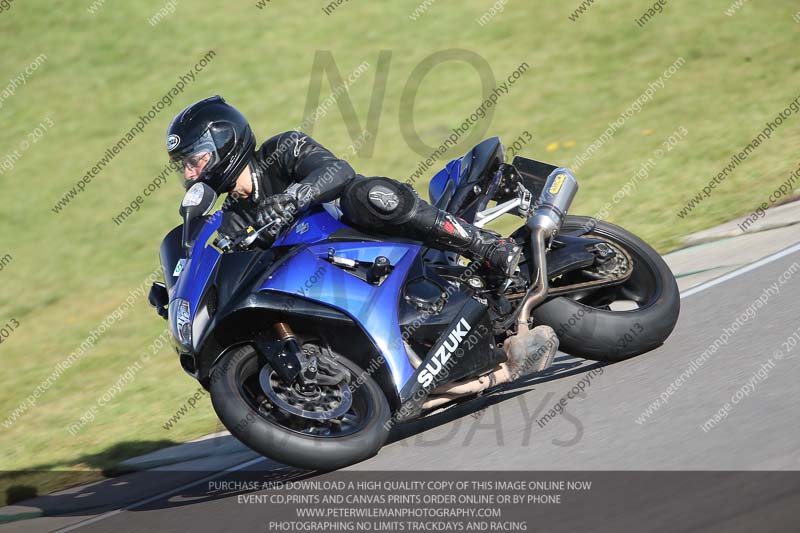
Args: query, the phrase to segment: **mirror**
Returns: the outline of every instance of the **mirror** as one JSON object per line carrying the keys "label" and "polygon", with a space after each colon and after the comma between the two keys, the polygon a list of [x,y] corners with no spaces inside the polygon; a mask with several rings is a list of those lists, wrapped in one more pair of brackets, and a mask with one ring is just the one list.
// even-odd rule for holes
{"label": "mirror", "polygon": [[181,203],[179,212],[183,220],[182,244],[188,258],[190,249],[192,244],[189,240],[189,229],[191,221],[200,216],[207,215],[211,210],[217,199],[217,194],[211,187],[204,183],[200,182],[195,184],[188,190]]}
{"label": "mirror", "polygon": [[165,285],[160,282],[154,282],[151,287],[148,299],[150,304],[155,307],[158,313],[162,318],[167,319],[168,313],[167,307],[169,302],[169,296]]}

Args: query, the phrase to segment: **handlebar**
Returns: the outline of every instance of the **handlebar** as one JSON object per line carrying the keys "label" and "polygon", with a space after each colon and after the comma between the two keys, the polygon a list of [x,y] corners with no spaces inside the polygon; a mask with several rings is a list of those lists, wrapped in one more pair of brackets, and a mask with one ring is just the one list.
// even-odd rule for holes
{"label": "handlebar", "polygon": [[273,220],[255,231],[252,226],[248,226],[244,233],[232,239],[221,233],[213,243],[224,252],[227,252],[238,249],[244,250],[250,247],[261,234],[265,230],[269,229],[280,222],[280,220]]}

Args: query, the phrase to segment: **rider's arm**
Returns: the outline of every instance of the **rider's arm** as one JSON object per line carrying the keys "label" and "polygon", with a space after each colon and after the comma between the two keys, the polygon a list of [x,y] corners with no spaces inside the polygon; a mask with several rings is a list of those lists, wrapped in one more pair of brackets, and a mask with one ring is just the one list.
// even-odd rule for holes
{"label": "rider's arm", "polygon": [[338,158],[309,136],[297,131],[290,131],[278,136],[274,154],[279,169],[288,184],[287,192],[299,194],[304,207],[334,200],[339,197],[346,185],[354,178],[355,172],[348,162]]}

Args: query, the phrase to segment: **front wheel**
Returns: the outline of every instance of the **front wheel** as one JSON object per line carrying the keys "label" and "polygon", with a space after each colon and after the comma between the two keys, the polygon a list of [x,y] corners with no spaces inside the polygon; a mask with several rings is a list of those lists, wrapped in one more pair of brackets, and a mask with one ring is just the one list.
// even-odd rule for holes
{"label": "front wheel", "polygon": [[674,276],[659,254],[642,240],[619,226],[587,217],[567,216],[560,233],[581,233],[590,227],[585,236],[606,240],[613,246],[623,247],[633,260],[633,272],[626,282],[619,285],[553,298],[533,310],[534,322],[551,326],[559,337],[561,350],[572,355],[598,361],[616,362],[636,356],[660,346],[674,329],[680,311],[680,295]]}
{"label": "front wheel", "polygon": [[322,385],[313,390],[299,390],[282,384],[270,367],[260,362],[256,351],[249,345],[231,351],[220,360],[213,370],[210,389],[213,406],[219,418],[232,435],[256,452],[289,465],[313,470],[332,470],[344,467],[372,457],[382,448],[388,436],[388,430],[384,427],[390,418],[390,410],[387,399],[378,385],[353,362],[343,357],[336,358],[336,362],[351,376],[348,382],[355,384]]}

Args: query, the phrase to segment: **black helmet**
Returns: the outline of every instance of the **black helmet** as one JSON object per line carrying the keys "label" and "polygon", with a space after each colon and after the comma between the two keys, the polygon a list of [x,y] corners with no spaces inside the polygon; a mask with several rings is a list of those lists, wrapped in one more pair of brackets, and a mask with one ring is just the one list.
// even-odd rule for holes
{"label": "black helmet", "polygon": [[184,184],[187,189],[197,181],[206,183],[219,194],[231,191],[237,178],[251,159],[255,149],[255,138],[245,117],[234,107],[226,103],[221,96],[213,96],[190,105],[175,117],[168,128],[166,142],[168,154],[182,176],[185,168],[194,168],[197,172],[197,176],[184,179]]}

